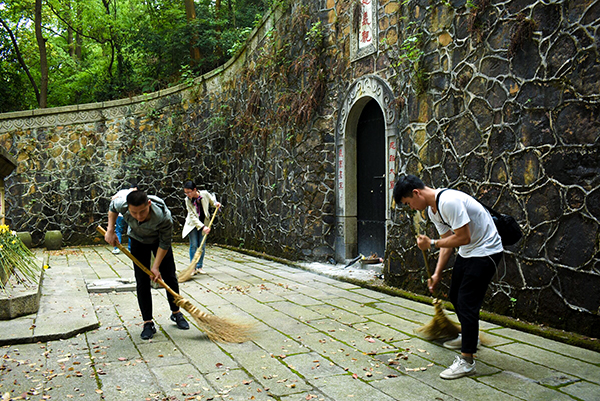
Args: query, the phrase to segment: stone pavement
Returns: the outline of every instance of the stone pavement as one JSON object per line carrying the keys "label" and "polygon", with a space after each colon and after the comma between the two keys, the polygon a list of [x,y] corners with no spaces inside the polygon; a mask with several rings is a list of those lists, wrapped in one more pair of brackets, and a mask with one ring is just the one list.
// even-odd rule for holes
{"label": "stone pavement", "polygon": [[[431,320],[433,312],[432,306],[378,292],[309,271],[216,247],[208,247],[204,265],[207,273],[181,285],[181,294],[201,310],[242,323],[255,324],[255,340],[240,344],[213,343],[193,325],[189,331],[181,331],[171,322],[164,290],[153,291],[155,319],[159,331],[151,341],[140,340],[141,319],[132,283],[133,277],[131,264],[125,255],[113,255],[109,246],[64,249],[51,255],[43,289],[42,305],[37,315],[0,323],[0,338],[6,345],[0,348],[0,399],[63,400],[74,399],[99,400],[416,400],[600,400],[600,353],[576,347],[484,322],[481,326],[484,343],[477,356],[477,375],[452,381],[441,380],[438,375],[459,353],[420,338],[412,331]],[[188,265],[187,245],[175,245],[175,254],[180,270]],[[113,285],[115,291],[105,292],[99,288]]]}

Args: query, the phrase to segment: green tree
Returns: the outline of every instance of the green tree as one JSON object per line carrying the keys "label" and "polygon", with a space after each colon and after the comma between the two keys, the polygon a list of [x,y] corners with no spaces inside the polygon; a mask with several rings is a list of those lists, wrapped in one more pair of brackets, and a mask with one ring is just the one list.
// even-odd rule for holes
{"label": "green tree", "polygon": [[183,71],[197,75],[207,72],[224,63],[246,38],[251,28],[266,9],[270,0],[223,0],[216,2],[209,0],[143,0],[12,0],[8,2],[0,2],[0,112],[55,106],[111,100],[161,89],[180,82]]}

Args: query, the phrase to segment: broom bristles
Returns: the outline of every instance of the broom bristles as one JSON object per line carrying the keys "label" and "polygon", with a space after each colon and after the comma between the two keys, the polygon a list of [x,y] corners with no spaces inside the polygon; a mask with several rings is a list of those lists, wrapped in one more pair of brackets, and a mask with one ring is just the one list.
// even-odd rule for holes
{"label": "broom bristles", "polygon": [[[193,275],[195,267],[199,260],[201,256],[203,251],[203,247],[206,240],[208,234],[203,234],[202,240],[200,245],[197,249],[195,253],[193,258],[188,266],[178,277],[178,282],[182,283],[188,281]],[[215,209],[213,214],[207,227],[210,228],[221,206],[220,206]]]}
{"label": "broom bristles", "polygon": [[193,275],[196,266],[201,256],[202,252],[202,246],[204,243],[206,236],[204,236],[200,247],[198,247],[195,253],[193,258],[187,268],[179,274],[178,278],[178,282],[182,283],[188,281]]}
{"label": "broom bristles", "polygon": [[193,275],[193,273],[195,269],[195,262],[194,264],[190,264],[187,268],[178,275],[178,282],[181,283],[188,281]]}
{"label": "broom bristles", "polygon": [[252,339],[252,325],[234,323],[222,318],[201,311],[188,300],[180,296],[175,298],[175,303],[189,313],[195,321],[199,328],[206,333],[210,340],[217,342],[241,343]]}
{"label": "broom bristles", "polygon": [[440,300],[436,299],[434,302],[434,307],[435,313],[433,319],[427,324],[414,330],[427,340],[431,340],[449,338],[456,338],[461,331],[460,325],[450,320],[446,315],[444,311]]}

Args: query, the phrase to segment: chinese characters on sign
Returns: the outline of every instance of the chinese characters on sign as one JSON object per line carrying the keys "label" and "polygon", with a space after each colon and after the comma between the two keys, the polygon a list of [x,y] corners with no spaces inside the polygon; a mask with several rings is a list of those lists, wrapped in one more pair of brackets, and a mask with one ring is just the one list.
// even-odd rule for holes
{"label": "chinese characters on sign", "polygon": [[372,12],[372,0],[361,0],[361,16],[362,14],[359,30],[359,49],[369,46],[373,43],[373,39]]}
{"label": "chinese characters on sign", "polygon": [[338,157],[337,169],[338,187],[338,205],[342,205],[344,198],[344,155],[343,148],[339,146]]}
{"label": "chinese characters on sign", "polygon": [[396,148],[396,144],[395,140],[389,140],[389,147],[388,152],[389,156],[388,163],[388,171],[389,189],[392,190],[394,186],[395,180],[395,164],[397,151]]}

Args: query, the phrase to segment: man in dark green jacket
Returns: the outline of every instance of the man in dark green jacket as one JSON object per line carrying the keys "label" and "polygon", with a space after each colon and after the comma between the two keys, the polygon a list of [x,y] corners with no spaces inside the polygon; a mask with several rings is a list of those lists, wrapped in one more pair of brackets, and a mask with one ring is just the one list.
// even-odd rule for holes
{"label": "man in dark green jacket", "polygon": [[[105,241],[114,246],[119,241],[115,232],[115,224],[118,214],[122,214],[129,227],[128,235],[131,240],[131,254],[145,266],[149,266],[152,253],[156,256],[150,270],[153,274],[152,281],[162,280],[172,289],[178,293],[179,289],[174,259],[171,245],[173,225],[171,213],[163,200],[155,196],[149,196],[143,191],[136,190],[129,193],[126,198],[116,198],[111,201],[108,214],[108,229],[105,235]],[[134,264],[134,270],[137,286],[138,301],[144,322],[144,326],[141,335],[141,339],[151,339],[156,332],[152,314],[151,278]],[[175,322],[180,329],[189,329],[189,325],[176,304],[172,295],[167,292],[168,301],[172,312],[171,320]]]}

